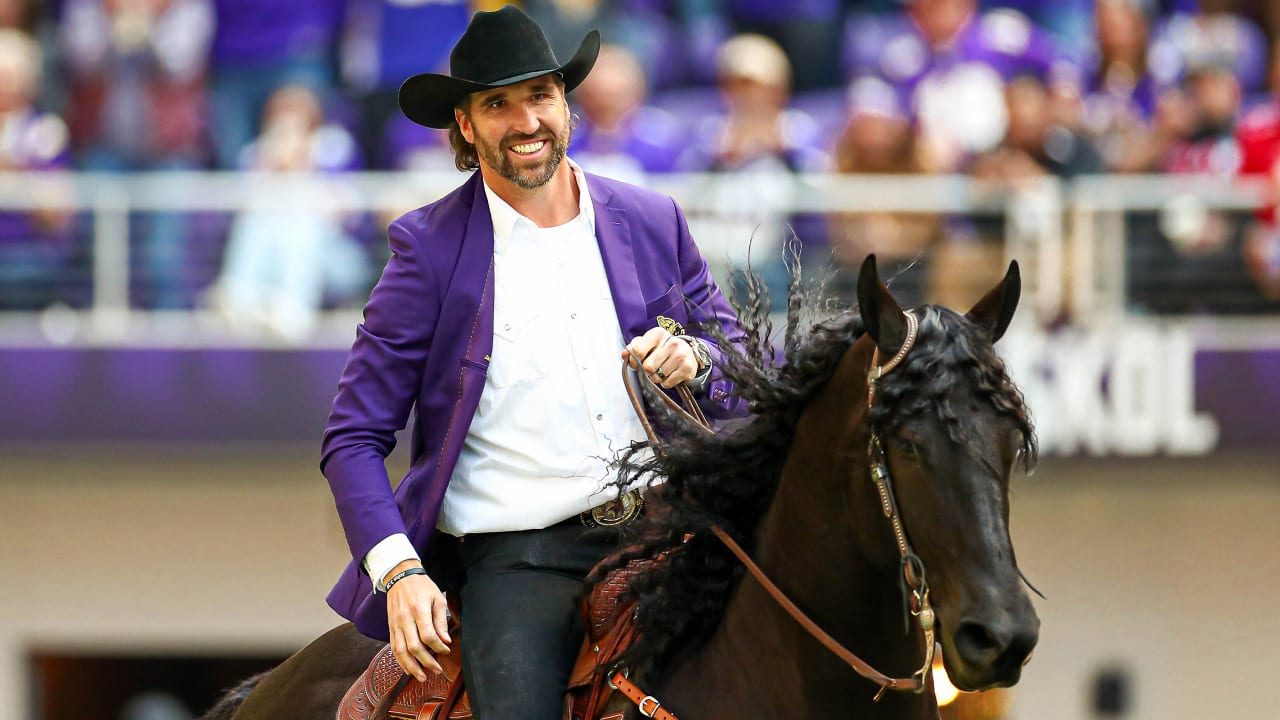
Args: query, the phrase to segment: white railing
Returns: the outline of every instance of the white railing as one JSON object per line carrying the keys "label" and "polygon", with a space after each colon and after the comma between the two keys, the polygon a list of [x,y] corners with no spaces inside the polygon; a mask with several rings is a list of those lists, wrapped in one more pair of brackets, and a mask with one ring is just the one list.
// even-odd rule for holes
{"label": "white railing", "polygon": [[[1040,321],[1057,318],[1068,308],[1076,322],[1110,321],[1127,312],[1125,212],[1163,210],[1175,198],[1206,209],[1249,210],[1267,202],[1268,190],[1262,183],[1195,177],[1086,177],[1065,184],[1051,178],[1025,182],[1013,188],[991,186],[964,176],[852,176],[820,175],[774,178],[763,203],[758,182],[749,193],[737,189],[756,181],[742,176],[674,175],[651,177],[651,187],[674,196],[691,219],[755,218],[764,214],[890,212],[965,215],[976,213],[1004,218],[1004,253],[1024,263],[1025,301]],[[54,341],[93,344],[139,343],[242,344],[258,345],[283,342],[265,335],[248,337],[228,333],[202,311],[150,311],[129,306],[131,213],[208,211],[234,213],[264,201],[288,211],[366,211],[388,217],[439,198],[457,186],[464,176],[454,172],[433,174],[361,173],[322,177],[181,172],[124,175],[0,173],[0,212],[44,207],[74,211],[91,217],[91,301],[86,309],[58,307],[35,313],[6,313],[0,320],[0,342],[11,344]],[[352,312],[326,314],[309,343],[344,345],[350,341]],[[748,232],[740,243],[752,242]]]}

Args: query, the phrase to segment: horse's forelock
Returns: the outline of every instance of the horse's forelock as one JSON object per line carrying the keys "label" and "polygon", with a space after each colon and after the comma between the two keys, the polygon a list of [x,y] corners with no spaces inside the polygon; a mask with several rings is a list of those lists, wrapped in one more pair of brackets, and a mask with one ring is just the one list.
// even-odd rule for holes
{"label": "horse's forelock", "polygon": [[1012,420],[1022,437],[1023,458],[1029,468],[1034,461],[1036,452],[1034,425],[1023,397],[1008,375],[1005,365],[984,330],[957,312],[937,306],[924,306],[915,310],[920,320],[919,335],[915,346],[890,379],[883,383],[871,421],[885,428],[892,428],[912,417],[926,414],[942,419],[952,441],[965,447],[971,446],[965,439],[960,416],[952,402],[960,390],[968,391],[989,404],[989,409]]}

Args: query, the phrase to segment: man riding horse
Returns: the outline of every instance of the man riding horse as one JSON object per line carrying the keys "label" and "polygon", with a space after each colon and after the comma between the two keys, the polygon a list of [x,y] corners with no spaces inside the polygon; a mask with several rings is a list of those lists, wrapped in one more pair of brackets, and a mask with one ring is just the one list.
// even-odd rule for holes
{"label": "man riding horse", "polygon": [[[573,126],[566,98],[592,68],[601,42],[597,31],[588,34],[571,60],[560,65],[538,25],[514,6],[476,15],[451,53],[451,74],[416,74],[400,89],[399,104],[408,118],[429,128],[448,129],[458,169],[479,171],[441,200],[408,213],[389,225],[391,256],[366,306],[325,430],[322,462],[353,557],[327,601],[364,634],[390,642],[402,669],[421,680],[441,669],[435,655],[450,652],[445,590],[459,596],[463,665],[472,709],[480,719],[560,720],[567,681],[583,632],[578,606],[587,572],[613,549],[616,534],[583,532],[585,525],[626,525],[642,510],[638,495],[610,489],[611,457],[645,436],[616,373],[620,355],[668,390],[687,382],[708,417],[724,418],[744,411],[717,370],[718,336],[737,343],[743,335],[690,236],[685,218],[671,197],[585,173],[565,156]],[[384,462],[413,411],[416,415],[409,472],[393,493]]]}

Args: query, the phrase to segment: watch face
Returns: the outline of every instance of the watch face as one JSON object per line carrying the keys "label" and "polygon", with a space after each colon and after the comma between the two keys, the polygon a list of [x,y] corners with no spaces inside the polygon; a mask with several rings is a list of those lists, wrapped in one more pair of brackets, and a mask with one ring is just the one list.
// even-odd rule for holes
{"label": "watch face", "polygon": [[694,339],[691,344],[701,369],[711,365],[712,361],[709,349],[703,341]]}

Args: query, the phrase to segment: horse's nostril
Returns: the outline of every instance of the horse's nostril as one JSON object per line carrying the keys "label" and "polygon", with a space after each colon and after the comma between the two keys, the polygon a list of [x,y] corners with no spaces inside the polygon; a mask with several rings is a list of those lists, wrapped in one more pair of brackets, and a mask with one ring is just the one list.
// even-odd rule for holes
{"label": "horse's nostril", "polygon": [[954,642],[961,655],[970,660],[988,659],[998,655],[1003,651],[1007,641],[996,632],[984,624],[966,621],[961,623],[956,634]]}

